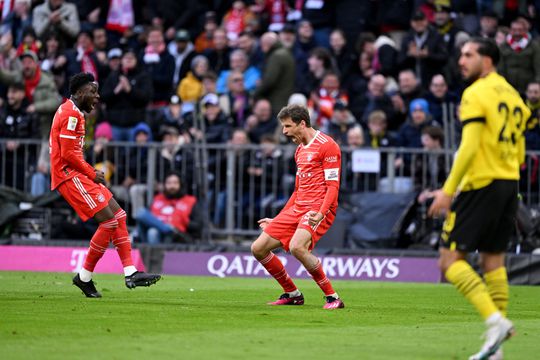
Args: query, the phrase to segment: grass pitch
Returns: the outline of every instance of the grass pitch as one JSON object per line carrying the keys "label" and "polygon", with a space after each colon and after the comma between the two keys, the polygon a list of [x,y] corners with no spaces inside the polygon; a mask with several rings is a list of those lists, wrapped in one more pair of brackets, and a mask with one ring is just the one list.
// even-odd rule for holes
{"label": "grass pitch", "polygon": [[[264,304],[281,294],[277,284],[272,279],[250,279],[165,276],[160,282],[149,288],[126,289],[120,275],[96,275],[97,287],[103,294],[103,299],[86,299],[71,283],[72,274],[0,272],[0,359],[271,359],[295,358],[306,359],[465,359],[480,348],[483,324],[470,305],[449,285],[339,281],[333,283],[347,305],[344,310],[324,311],[322,293],[311,280],[296,281],[306,298],[306,306],[272,307]],[[540,328],[539,287],[513,286],[511,290],[510,316],[517,327],[517,336],[504,344],[505,359],[537,359],[540,352],[538,332]]]}

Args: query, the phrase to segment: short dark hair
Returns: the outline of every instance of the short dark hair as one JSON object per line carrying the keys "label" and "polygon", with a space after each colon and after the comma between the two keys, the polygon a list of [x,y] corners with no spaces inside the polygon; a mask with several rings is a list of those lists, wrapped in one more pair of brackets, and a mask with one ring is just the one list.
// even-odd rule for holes
{"label": "short dark hair", "polygon": [[494,40],[486,38],[479,37],[475,37],[467,41],[468,42],[473,43],[478,45],[478,50],[477,50],[480,55],[485,56],[491,58],[493,64],[495,67],[498,63],[500,58],[500,52],[498,47]]}
{"label": "short dark hair", "polygon": [[179,179],[181,186],[183,183],[183,178],[182,173],[176,170],[171,170],[167,172],[165,177],[164,178],[165,180],[170,177],[173,176],[179,177],[177,178]]}
{"label": "short dark hair", "polygon": [[305,106],[295,104],[284,106],[278,114],[278,119],[281,121],[290,118],[295,124],[299,124],[302,120],[305,121],[307,127],[311,127],[310,118],[308,110]]}
{"label": "short dark hair", "polygon": [[432,138],[433,140],[437,141],[442,145],[444,142],[444,134],[443,130],[439,127],[435,126],[427,126],[422,130],[422,134],[425,134]]}
{"label": "short dark hair", "polygon": [[95,81],[95,80],[94,76],[90,73],[81,72],[71,77],[69,81],[69,92],[72,96],[73,95],[80,89],[89,83],[91,83]]}

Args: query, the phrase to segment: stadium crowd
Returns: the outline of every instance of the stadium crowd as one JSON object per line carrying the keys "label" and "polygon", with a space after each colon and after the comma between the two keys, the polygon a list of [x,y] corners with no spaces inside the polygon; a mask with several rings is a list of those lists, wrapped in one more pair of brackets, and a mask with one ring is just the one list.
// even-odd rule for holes
{"label": "stadium crowd", "polygon": [[[188,145],[193,143],[243,145],[259,145],[254,154],[239,150],[235,152],[242,175],[256,182],[253,198],[240,194],[237,200],[243,208],[256,197],[257,208],[277,198],[267,199],[267,190],[290,169],[291,154],[284,154],[276,145],[289,142],[281,134],[276,114],[284,106],[293,102],[308,106],[314,124],[344,147],[357,148],[404,147],[431,150],[456,148],[459,141],[459,100],[464,87],[458,64],[460,46],[473,35],[494,39],[502,52],[498,71],[522,94],[533,113],[526,130],[527,150],[540,150],[540,1],[528,0],[364,0],[220,0],[109,0],[0,0],[0,128],[1,184],[21,189],[25,188],[21,179],[29,179],[32,194],[38,195],[48,191],[48,148],[21,150],[18,139],[48,139],[53,114],[66,96],[69,77],[82,71],[92,73],[99,83],[101,105],[86,118],[87,141],[94,143],[87,151],[87,159],[105,172],[107,180],[118,199],[131,203],[131,215],[141,217],[146,206],[159,217],[159,207],[145,202],[147,191],[163,192],[163,185],[148,190],[146,162],[149,143],[160,142],[155,180],[162,183],[170,170],[181,170],[182,197],[196,187],[196,157]],[[212,221],[216,226],[223,222],[227,195],[222,183],[214,187]],[[225,159],[210,151],[207,160],[209,182],[216,182]],[[433,188],[440,186],[445,177],[440,158],[429,162]],[[397,157],[393,166],[411,169],[411,177],[427,171],[406,156]],[[127,144],[120,153],[109,154],[108,141]],[[360,181],[349,173],[346,182]],[[189,212],[182,227],[188,230]],[[181,199],[179,194],[169,194],[169,198]]]}

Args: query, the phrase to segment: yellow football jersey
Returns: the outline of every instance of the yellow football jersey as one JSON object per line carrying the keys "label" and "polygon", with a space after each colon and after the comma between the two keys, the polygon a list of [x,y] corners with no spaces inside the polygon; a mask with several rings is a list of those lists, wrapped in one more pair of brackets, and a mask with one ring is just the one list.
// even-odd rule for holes
{"label": "yellow football jersey", "polygon": [[525,144],[523,133],[531,113],[516,90],[501,76],[494,71],[485,77],[477,80],[464,91],[460,106],[460,118],[463,126],[471,122],[483,122],[485,125],[478,140],[480,142],[478,150],[463,177],[459,186],[462,191],[477,189],[486,186],[495,179],[519,180],[519,168],[524,158]]}

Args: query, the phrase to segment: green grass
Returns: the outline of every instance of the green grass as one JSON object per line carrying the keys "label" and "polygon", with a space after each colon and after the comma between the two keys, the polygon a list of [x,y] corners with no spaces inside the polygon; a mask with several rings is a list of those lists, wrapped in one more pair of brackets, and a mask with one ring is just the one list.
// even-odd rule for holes
{"label": "green grass", "polygon": [[[295,307],[271,307],[264,304],[280,295],[279,289],[272,279],[250,279],[165,276],[163,280],[151,288],[126,289],[120,276],[96,275],[97,286],[103,293],[103,299],[86,299],[71,283],[71,274],[0,272],[0,358],[5,359],[216,359],[378,359],[464,359],[479,348],[483,324],[470,305],[449,285],[339,281],[333,283],[347,305],[343,310],[327,311],[322,309],[322,294],[312,281],[297,281],[306,298],[306,305]],[[535,359],[540,351],[538,332],[540,325],[540,287],[511,287],[510,313],[519,334],[505,345],[505,359]]]}

